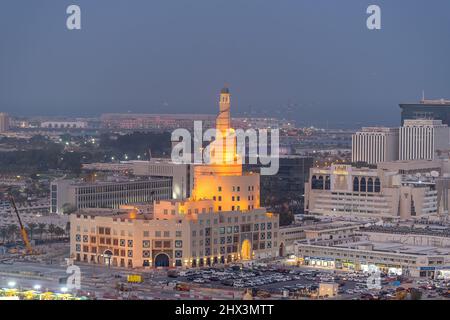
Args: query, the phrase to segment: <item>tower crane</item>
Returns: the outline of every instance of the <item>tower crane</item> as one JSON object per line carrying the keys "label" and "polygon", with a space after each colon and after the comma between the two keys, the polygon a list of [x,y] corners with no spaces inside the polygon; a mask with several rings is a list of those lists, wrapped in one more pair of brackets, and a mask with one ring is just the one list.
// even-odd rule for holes
{"label": "tower crane", "polygon": [[14,198],[12,195],[9,195],[9,199],[12,206],[14,210],[18,220],[20,229],[21,236],[25,246],[26,250],[26,254],[33,254],[33,250],[30,241],[29,241],[27,232],[23,224],[18,211]]}

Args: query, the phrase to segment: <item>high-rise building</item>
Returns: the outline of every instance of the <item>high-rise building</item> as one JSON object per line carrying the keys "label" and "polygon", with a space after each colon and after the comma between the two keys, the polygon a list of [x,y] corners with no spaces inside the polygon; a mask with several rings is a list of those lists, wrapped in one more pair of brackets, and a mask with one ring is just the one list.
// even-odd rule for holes
{"label": "high-rise building", "polygon": [[399,128],[370,127],[366,127],[352,136],[352,162],[364,162],[370,164],[375,164],[382,162],[398,160],[399,136]]}
{"label": "high-rise building", "polygon": [[9,131],[10,125],[9,118],[8,114],[4,113],[0,113],[0,133]]}
{"label": "high-rise building", "polygon": [[[279,169],[276,175],[264,175],[260,177],[261,199],[261,205],[274,207],[281,204],[290,203],[295,203],[295,207],[299,209],[295,214],[299,214],[303,213],[304,199],[304,187],[309,178],[309,172],[311,167],[313,167],[314,161],[312,157],[296,155],[280,155],[278,160],[279,164]],[[249,172],[254,171],[259,172],[261,165],[259,164],[245,164],[245,170]]]}
{"label": "high-rise building", "polygon": [[432,160],[438,158],[443,154],[448,154],[449,149],[450,137],[449,127],[440,120],[405,120],[403,127],[400,128],[399,141],[399,156],[400,160]]}
{"label": "high-rise building", "polygon": [[400,104],[401,112],[401,124],[403,125],[406,119],[407,120],[428,119],[433,120],[441,120],[443,124],[450,126],[450,100],[441,99],[439,100],[429,100],[423,99],[418,103],[408,103]]}
{"label": "high-rise building", "polygon": [[151,213],[141,214],[136,209],[124,208],[120,211],[91,209],[78,211],[70,216],[71,228],[71,257],[76,260],[107,265],[126,267],[197,267],[208,266],[219,263],[275,257],[279,255],[279,219],[277,214],[270,213],[260,206],[260,192],[259,173],[243,173],[241,160],[237,154],[236,139],[232,139],[233,130],[230,126],[230,94],[228,89],[223,89],[220,96],[220,112],[216,122],[216,128],[222,135],[232,141],[225,149],[220,149],[221,139],[213,141],[209,152],[212,163],[196,165],[194,169],[194,186],[190,198],[179,200],[162,200],[153,202],[153,209]]}

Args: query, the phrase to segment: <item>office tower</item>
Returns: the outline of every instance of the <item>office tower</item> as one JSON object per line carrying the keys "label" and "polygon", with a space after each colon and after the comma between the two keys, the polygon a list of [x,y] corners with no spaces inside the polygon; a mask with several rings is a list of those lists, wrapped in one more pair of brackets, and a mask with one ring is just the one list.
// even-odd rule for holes
{"label": "office tower", "polygon": [[[299,211],[293,213],[298,214],[303,213],[304,193],[305,184],[309,178],[309,171],[311,167],[313,167],[314,162],[312,157],[293,155],[287,155],[285,156],[279,155],[279,169],[276,175],[265,175],[261,176],[261,204],[265,206],[274,206],[286,203],[286,201],[296,204]],[[253,171],[258,172],[261,166],[260,164],[246,164],[244,169],[248,172]]]}
{"label": "office tower", "polygon": [[404,126],[400,128],[399,141],[399,156],[400,160],[416,160],[425,159],[430,160],[438,158],[444,154],[448,154],[449,144],[449,130],[448,126],[443,124],[441,120],[405,120]]}
{"label": "office tower", "polygon": [[450,125],[450,100],[441,99],[439,100],[429,100],[423,99],[418,103],[408,103],[400,104],[401,112],[401,124],[403,125],[406,120],[429,119],[430,120],[441,120],[444,125]]}
{"label": "office tower", "polygon": [[0,133],[9,131],[10,125],[9,118],[8,114],[4,113],[0,113]]}
{"label": "office tower", "polygon": [[398,160],[399,136],[399,128],[370,127],[366,127],[352,135],[352,162],[363,162],[374,165],[380,162]]}

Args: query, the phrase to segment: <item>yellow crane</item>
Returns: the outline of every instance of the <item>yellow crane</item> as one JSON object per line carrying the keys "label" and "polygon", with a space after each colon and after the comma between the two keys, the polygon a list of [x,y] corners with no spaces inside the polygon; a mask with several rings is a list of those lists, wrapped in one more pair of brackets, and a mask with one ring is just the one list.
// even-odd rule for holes
{"label": "yellow crane", "polygon": [[15,212],[19,222],[20,231],[22,239],[25,245],[26,250],[26,254],[32,254],[34,253],[30,242],[28,238],[28,235],[26,230],[23,224],[18,211],[14,198],[12,195],[9,195],[9,199],[12,206]]}

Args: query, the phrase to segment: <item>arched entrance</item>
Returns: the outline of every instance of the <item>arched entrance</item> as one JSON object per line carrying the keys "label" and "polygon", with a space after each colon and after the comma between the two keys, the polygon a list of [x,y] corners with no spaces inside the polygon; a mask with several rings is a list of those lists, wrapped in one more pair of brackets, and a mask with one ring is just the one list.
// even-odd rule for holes
{"label": "arched entrance", "polygon": [[285,247],[284,243],[281,243],[279,247],[279,256],[281,257],[285,256]]}
{"label": "arched entrance", "polygon": [[111,266],[112,259],[113,253],[111,250],[105,250],[103,254],[103,263],[109,267]]}
{"label": "arched entrance", "polygon": [[242,242],[241,249],[241,259],[244,260],[251,260],[252,256],[252,249],[250,240],[246,239]]}
{"label": "arched entrance", "polygon": [[167,254],[163,253],[159,253],[155,258],[155,267],[169,267],[169,257]]}

